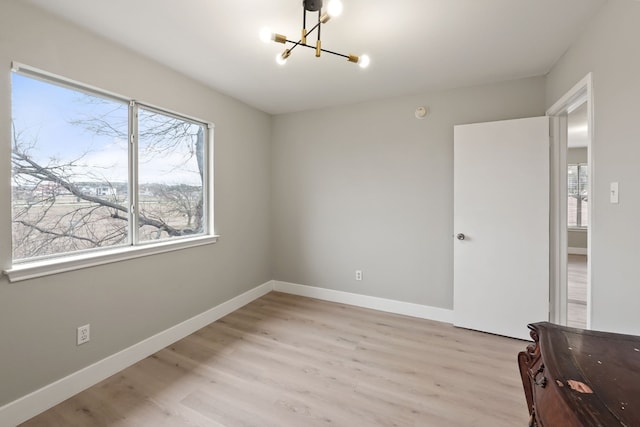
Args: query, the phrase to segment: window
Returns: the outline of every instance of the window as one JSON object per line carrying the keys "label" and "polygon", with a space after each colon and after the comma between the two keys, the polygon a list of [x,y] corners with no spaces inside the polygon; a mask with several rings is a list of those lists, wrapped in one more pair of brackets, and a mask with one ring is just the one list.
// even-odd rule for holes
{"label": "window", "polygon": [[175,242],[177,248],[182,243],[212,237],[211,184],[211,126],[205,123],[90,88],[20,65],[12,74],[12,247],[14,265],[80,255],[95,257],[108,250],[134,249],[161,245],[164,251]]}
{"label": "window", "polygon": [[568,227],[577,228],[586,228],[588,223],[588,164],[568,164]]}

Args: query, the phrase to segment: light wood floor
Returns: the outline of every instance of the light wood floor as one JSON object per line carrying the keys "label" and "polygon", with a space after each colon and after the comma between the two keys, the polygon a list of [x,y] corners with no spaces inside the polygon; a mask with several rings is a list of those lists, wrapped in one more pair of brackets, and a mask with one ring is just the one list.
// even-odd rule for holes
{"label": "light wood floor", "polygon": [[154,426],[227,426],[286,427],[329,426],[476,427],[525,426],[528,416],[516,361],[517,352],[525,348],[525,342],[457,328],[445,324],[273,292],[261,298],[27,422],[23,426]]}
{"label": "light wood floor", "polygon": [[567,325],[580,328],[586,328],[587,320],[587,256],[583,255],[568,255],[568,303]]}

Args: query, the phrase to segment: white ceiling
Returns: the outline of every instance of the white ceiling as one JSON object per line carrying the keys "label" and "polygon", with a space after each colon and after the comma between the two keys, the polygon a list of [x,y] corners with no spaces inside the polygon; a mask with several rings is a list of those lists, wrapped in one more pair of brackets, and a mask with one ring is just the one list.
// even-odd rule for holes
{"label": "white ceiling", "polygon": [[372,65],[366,70],[331,55],[315,58],[312,50],[301,47],[295,50],[285,66],[278,66],[274,59],[284,45],[259,41],[259,31],[266,26],[297,41],[302,24],[302,0],[27,0],[34,4],[194,78],[220,91],[267,112],[276,114],[506,80],[545,74],[572,43],[591,17],[606,0],[343,0],[345,12],[322,27],[322,47],[342,53],[369,54]]}

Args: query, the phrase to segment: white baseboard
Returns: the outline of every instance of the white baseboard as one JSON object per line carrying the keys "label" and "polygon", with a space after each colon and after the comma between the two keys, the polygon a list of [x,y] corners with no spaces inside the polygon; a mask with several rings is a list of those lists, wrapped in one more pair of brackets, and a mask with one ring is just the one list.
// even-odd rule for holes
{"label": "white baseboard", "polygon": [[453,323],[453,310],[381,298],[316,287],[296,284],[278,281],[273,281],[273,290],[281,292],[335,302],[397,314],[405,315],[413,317],[449,323]]}
{"label": "white baseboard", "polygon": [[586,255],[589,253],[588,252],[587,248],[569,247],[568,248],[568,254],[579,255]]}
{"label": "white baseboard", "polygon": [[14,426],[27,420],[91,386],[128,367],[234,311],[273,290],[273,281],[269,281],[252,289],[217,306],[106,358],[5,405],[0,408],[0,426]]}

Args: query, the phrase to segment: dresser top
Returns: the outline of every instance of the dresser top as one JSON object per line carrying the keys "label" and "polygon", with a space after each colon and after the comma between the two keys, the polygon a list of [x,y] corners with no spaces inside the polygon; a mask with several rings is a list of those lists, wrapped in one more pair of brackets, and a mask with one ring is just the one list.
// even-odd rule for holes
{"label": "dresser top", "polygon": [[572,411],[587,425],[602,426],[640,426],[640,337],[620,334],[584,330],[560,326],[545,322],[529,325],[532,337],[539,342],[541,354],[545,364],[545,370],[556,383],[549,386],[557,386],[559,394]]}

